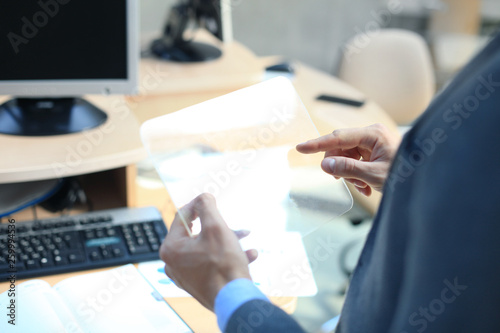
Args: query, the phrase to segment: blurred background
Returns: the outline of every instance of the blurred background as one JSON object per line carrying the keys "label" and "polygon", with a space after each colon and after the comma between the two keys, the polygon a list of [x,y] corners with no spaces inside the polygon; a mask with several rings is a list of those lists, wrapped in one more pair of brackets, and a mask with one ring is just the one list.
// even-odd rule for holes
{"label": "blurred background", "polygon": [[[288,60],[300,62],[340,78],[359,89],[367,96],[374,100],[401,125],[409,124],[424,109],[434,94],[446,84],[488,41],[500,26],[500,2],[496,0],[275,0],[225,0],[232,10],[232,22],[233,38],[260,56],[280,55]],[[300,297],[294,316],[309,332],[328,332],[331,328],[325,322],[340,313],[349,279],[371,225],[372,214],[355,205],[350,212],[321,228],[303,240],[308,253],[313,253],[319,248],[331,252],[324,260],[317,260],[313,268],[315,278],[319,291],[315,297]],[[362,78],[375,73],[353,73],[353,69],[343,68],[343,62],[352,55],[357,55],[361,49],[368,51],[368,45],[380,39],[382,30],[395,28],[417,33],[421,38],[425,53],[419,56],[422,65],[431,77],[411,76],[404,71],[402,80],[413,81],[415,87],[428,86],[425,91],[401,97],[403,104],[394,104],[394,90],[389,102],[372,87],[366,86]],[[141,45],[145,51],[153,39],[159,36],[169,7],[177,1],[171,0],[141,0]],[[415,104],[416,110],[410,117],[400,118],[396,111],[391,112],[391,108],[399,109],[410,104]],[[422,52],[422,47],[409,39],[409,52]],[[355,58],[354,68],[365,60]],[[407,63],[401,62],[398,67],[407,70]],[[403,58],[395,46],[391,51]],[[388,84],[377,89],[391,89]],[[393,72],[394,63],[389,63]]]}
{"label": "blurred background", "polygon": [[[233,31],[234,39],[246,46],[260,56],[281,55],[293,60],[297,60],[334,75],[338,73],[344,46],[350,39],[359,34],[375,34],[377,28],[400,28],[413,31],[424,37],[431,51],[438,87],[448,80],[473,54],[485,44],[489,37],[500,25],[500,3],[496,0],[315,0],[311,1],[297,0],[225,0],[232,10]],[[141,28],[143,45],[149,44],[150,40],[159,35],[168,9],[176,1],[170,0],[141,0]]]}

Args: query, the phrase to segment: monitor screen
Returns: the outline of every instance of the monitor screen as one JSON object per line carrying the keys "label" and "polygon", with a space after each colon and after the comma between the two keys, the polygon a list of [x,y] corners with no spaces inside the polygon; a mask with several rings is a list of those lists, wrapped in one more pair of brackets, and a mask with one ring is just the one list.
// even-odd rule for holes
{"label": "monitor screen", "polygon": [[137,64],[139,55],[137,39],[137,0],[30,0],[22,1],[0,0],[0,94],[4,95],[31,96],[68,96],[103,93],[135,93],[137,86]]}

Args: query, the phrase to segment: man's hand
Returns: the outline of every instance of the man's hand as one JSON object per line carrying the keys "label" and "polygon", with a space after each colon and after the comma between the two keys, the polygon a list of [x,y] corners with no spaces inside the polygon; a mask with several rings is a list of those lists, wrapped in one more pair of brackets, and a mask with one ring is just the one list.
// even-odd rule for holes
{"label": "man's hand", "polygon": [[[241,278],[251,279],[248,268],[248,264],[257,258],[257,251],[253,250],[243,251],[237,239],[247,236],[249,232],[234,232],[229,229],[217,210],[214,198],[208,194],[202,194],[179,210],[165,239],[162,244],[160,251],[160,257],[165,263],[165,272],[177,285],[188,292],[207,308],[213,311],[215,298],[220,290],[230,281]],[[201,223],[201,233],[191,238],[182,221],[182,217],[192,228],[192,222],[199,216]]]}
{"label": "man's hand", "polygon": [[309,141],[298,145],[296,148],[299,152],[307,154],[321,152],[325,152],[325,157],[321,164],[322,169],[327,173],[332,174],[336,179],[343,178],[348,182],[352,183],[359,192],[367,196],[371,195],[373,189],[381,192],[387,176],[388,171],[400,142],[400,137],[390,131],[384,126],[380,124],[376,124],[365,128],[336,130],[332,133]]}

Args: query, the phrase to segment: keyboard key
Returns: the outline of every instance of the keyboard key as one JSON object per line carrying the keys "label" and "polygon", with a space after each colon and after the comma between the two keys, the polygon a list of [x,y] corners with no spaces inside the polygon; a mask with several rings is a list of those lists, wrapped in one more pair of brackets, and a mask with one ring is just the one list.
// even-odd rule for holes
{"label": "keyboard key", "polygon": [[121,249],[117,247],[112,249],[113,256],[116,258],[124,256],[124,254],[122,250],[123,249]]}
{"label": "keyboard key", "polygon": [[43,236],[41,239],[42,244],[47,245],[52,244],[52,239],[48,236]]}
{"label": "keyboard key", "polygon": [[30,259],[28,260],[26,260],[26,266],[28,270],[32,269],[36,269],[40,267],[40,266],[37,261]]}
{"label": "keyboard key", "polygon": [[101,254],[104,259],[108,259],[113,258],[113,256],[111,252],[107,249],[101,249]]}
{"label": "keyboard key", "polygon": [[85,231],[85,238],[88,239],[92,239],[96,238],[96,235],[94,230],[89,230]]}
{"label": "keyboard key", "polygon": [[99,217],[90,217],[89,220],[91,224],[99,223]]}
{"label": "keyboard key", "polygon": [[78,237],[76,232],[66,232],[68,233],[64,233],[63,237],[62,237],[65,242],[70,243],[76,240]]}
{"label": "keyboard key", "polygon": [[53,261],[50,258],[44,257],[40,259],[40,263],[41,267],[50,267],[54,265]]}
{"label": "keyboard key", "polygon": [[54,229],[55,225],[55,223],[49,222],[43,224],[43,229],[47,230],[52,229]]}
{"label": "keyboard key", "polygon": [[111,237],[116,235],[116,230],[113,228],[109,228],[105,231],[107,232],[107,236]]}
{"label": "keyboard key", "polygon": [[97,250],[94,250],[90,252],[90,257],[92,261],[98,261],[102,259],[101,255],[100,254]]}
{"label": "keyboard key", "polygon": [[129,247],[129,250],[131,254],[141,254],[150,252],[149,246],[147,245],[142,245],[140,246],[133,246]]}
{"label": "keyboard key", "polygon": [[76,222],[72,220],[69,220],[64,222],[64,226],[67,227],[75,226],[76,224]]}
{"label": "keyboard key", "polygon": [[103,229],[97,229],[96,232],[96,237],[98,238],[102,238],[106,237],[106,235]]}
{"label": "keyboard key", "polygon": [[16,231],[19,233],[24,233],[28,231],[28,228],[25,226],[21,226],[17,227]]}
{"label": "keyboard key", "polygon": [[77,263],[85,261],[85,260],[84,256],[80,253],[72,253],[68,255],[69,262],[72,263]]}
{"label": "keyboard key", "polygon": [[64,265],[68,263],[67,259],[63,257],[59,256],[55,256],[54,259],[55,264],[58,265]]}

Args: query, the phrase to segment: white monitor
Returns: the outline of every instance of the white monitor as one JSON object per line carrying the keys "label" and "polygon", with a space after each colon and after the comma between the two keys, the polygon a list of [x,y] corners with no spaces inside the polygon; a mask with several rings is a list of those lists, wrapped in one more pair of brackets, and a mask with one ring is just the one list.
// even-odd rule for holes
{"label": "white monitor", "polygon": [[[46,127],[56,120],[47,119],[55,112],[63,112],[71,102],[68,98],[78,97],[87,94],[135,94],[137,90],[139,52],[138,41],[138,0],[88,0],[82,1],[66,0],[13,1],[7,0],[0,0],[0,35],[4,36],[0,41],[0,95],[12,95],[19,98],[0,105],[0,134],[40,135],[65,134],[96,126],[81,120],[83,128],[63,131],[58,134],[51,129],[33,132],[21,130],[24,134],[14,129],[11,134],[10,128],[18,126],[27,127],[20,122],[32,122],[31,127]],[[30,118],[33,112],[38,113],[37,119]],[[78,110],[87,107],[79,102]],[[31,109],[26,114],[22,108]],[[100,114],[100,123],[105,122]]]}

